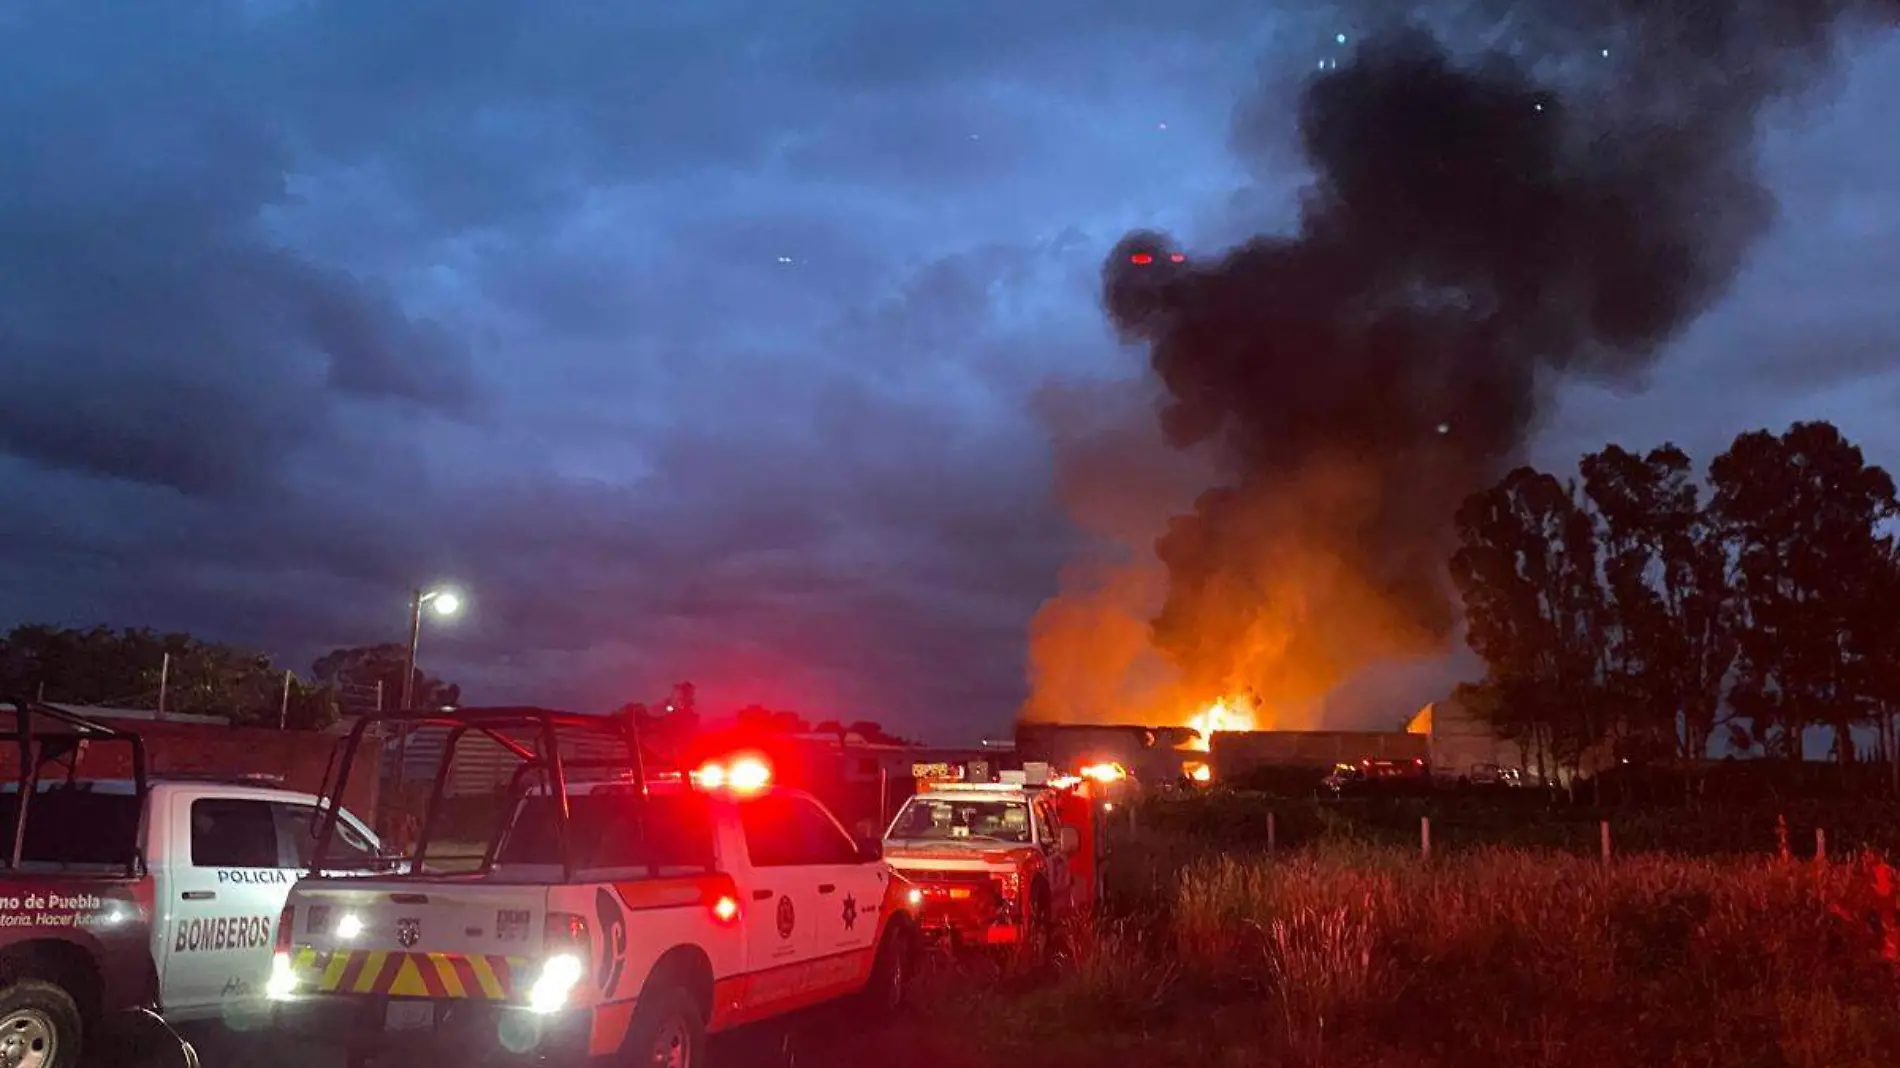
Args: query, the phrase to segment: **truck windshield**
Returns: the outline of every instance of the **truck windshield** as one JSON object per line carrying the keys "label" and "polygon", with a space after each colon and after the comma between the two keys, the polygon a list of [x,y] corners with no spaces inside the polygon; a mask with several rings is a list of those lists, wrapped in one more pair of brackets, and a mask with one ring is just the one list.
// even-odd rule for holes
{"label": "truck windshield", "polygon": [[1030,821],[1028,804],[1016,801],[913,797],[895,820],[887,838],[904,840],[973,840],[1014,843],[1030,842]]}
{"label": "truck windshield", "polygon": [[[28,809],[21,862],[79,866],[118,866],[126,864],[136,848],[140,814],[140,800],[135,794],[54,787],[37,791]],[[20,803],[17,790],[0,794],[0,828],[11,828]],[[10,854],[11,842],[0,843],[0,854]]]}

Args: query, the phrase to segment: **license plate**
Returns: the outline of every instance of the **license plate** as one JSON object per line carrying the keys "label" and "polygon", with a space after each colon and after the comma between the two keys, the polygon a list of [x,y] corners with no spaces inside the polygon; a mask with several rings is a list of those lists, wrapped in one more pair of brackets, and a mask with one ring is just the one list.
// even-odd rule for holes
{"label": "license plate", "polygon": [[959,888],[950,890],[948,895],[951,900],[963,900],[968,899],[972,896],[972,892],[968,889]]}
{"label": "license plate", "polygon": [[434,1004],[430,1002],[390,1002],[386,1008],[385,1028],[389,1031],[408,1031],[432,1028],[434,1024]]}

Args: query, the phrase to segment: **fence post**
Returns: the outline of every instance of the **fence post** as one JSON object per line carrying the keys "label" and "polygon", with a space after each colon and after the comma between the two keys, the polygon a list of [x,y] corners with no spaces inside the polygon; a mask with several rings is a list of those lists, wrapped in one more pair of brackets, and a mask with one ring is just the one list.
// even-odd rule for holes
{"label": "fence post", "polygon": [[1277,822],[1276,813],[1270,810],[1267,814],[1267,846],[1270,856],[1277,851]]}
{"label": "fence post", "polygon": [[1429,860],[1431,855],[1431,822],[1429,817],[1421,817],[1421,853],[1422,859]]}
{"label": "fence post", "polygon": [[1825,828],[1817,827],[1815,831],[1815,860],[1817,864],[1826,864],[1828,860],[1828,853]]}
{"label": "fence post", "polygon": [[1606,863],[1610,861],[1612,854],[1612,842],[1610,822],[1605,819],[1600,821],[1600,848],[1601,860]]}

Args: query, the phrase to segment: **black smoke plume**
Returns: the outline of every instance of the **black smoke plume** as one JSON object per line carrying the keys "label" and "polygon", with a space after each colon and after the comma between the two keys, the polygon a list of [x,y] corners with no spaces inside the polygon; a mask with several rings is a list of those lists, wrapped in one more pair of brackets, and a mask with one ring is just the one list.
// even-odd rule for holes
{"label": "black smoke plume", "polygon": [[[1809,86],[1828,69],[1843,15],[1891,15],[1899,5],[1820,0],[1475,0],[1464,20],[1506,51],[1461,48],[1463,39],[1410,26],[1384,29],[1322,60],[1298,99],[1298,142],[1313,171],[1294,234],[1259,237],[1208,260],[1185,254],[1167,235],[1138,231],[1120,241],[1104,265],[1104,305],[1122,337],[1148,345],[1153,371],[1166,390],[1161,429],[1174,447],[1212,447],[1223,477],[1156,542],[1167,585],[1150,640],[1177,668],[1188,703],[1251,690],[1290,716],[1366,665],[1443,650],[1457,619],[1444,573],[1455,506],[1518,459],[1553,384],[1570,377],[1636,384],[1670,341],[1726,291],[1774,209],[1757,171],[1757,120],[1764,103]],[[1273,141],[1274,99],[1243,106],[1235,142],[1245,149]]]}

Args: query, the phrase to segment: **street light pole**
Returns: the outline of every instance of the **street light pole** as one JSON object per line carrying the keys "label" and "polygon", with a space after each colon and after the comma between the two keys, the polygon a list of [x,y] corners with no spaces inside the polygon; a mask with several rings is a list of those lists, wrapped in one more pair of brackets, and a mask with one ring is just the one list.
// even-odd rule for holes
{"label": "street light pole", "polygon": [[[406,714],[410,709],[413,698],[413,682],[419,642],[421,616],[424,593],[420,588],[412,590],[410,605],[409,636],[404,664],[404,674],[401,681],[399,709]],[[394,777],[394,795],[400,800],[406,777],[407,747],[410,726],[404,721],[397,726],[397,764]]]}
{"label": "street light pole", "polygon": [[413,680],[418,651],[421,619],[425,595],[421,589],[414,589],[412,593],[410,604],[409,636],[405,664],[405,671],[400,691],[401,697],[400,710],[407,711],[411,708],[413,699]]}
{"label": "street light pole", "polygon": [[[433,604],[438,615],[451,616],[460,608],[460,599],[452,590],[438,589],[427,591],[415,587],[412,592],[409,604],[409,635],[404,664],[404,676],[402,680],[400,710],[406,713],[411,710],[415,699],[414,686],[423,606]],[[404,722],[399,724],[397,734],[397,765],[393,786],[399,797],[404,784],[410,724]]]}

